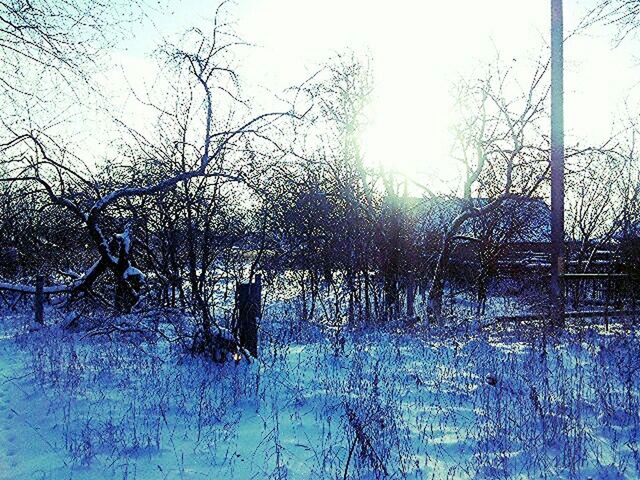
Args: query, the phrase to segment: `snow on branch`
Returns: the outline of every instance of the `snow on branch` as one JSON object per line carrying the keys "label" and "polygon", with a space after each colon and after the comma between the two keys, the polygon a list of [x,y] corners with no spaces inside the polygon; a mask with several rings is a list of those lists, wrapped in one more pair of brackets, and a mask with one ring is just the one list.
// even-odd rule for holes
{"label": "snow on branch", "polygon": [[[43,288],[43,293],[48,294],[53,294],[72,293],[89,287],[98,275],[103,269],[102,260],[96,262],[79,277],[68,284],[62,284],[47,286]],[[22,284],[8,283],[4,283],[0,282],[0,290],[26,294],[35,294],[37,289],[33,286]]]}

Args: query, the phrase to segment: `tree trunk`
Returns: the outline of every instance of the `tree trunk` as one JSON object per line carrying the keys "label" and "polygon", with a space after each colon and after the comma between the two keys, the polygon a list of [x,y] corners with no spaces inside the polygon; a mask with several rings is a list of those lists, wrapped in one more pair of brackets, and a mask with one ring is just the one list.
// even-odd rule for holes
{"label": "tree trunk", "polygon": [[305,280],[304,269],[301,272],[301,278],[300,282],[301,290],[301,313],[302,321],[305,322],[308,320],[307,304],[307,300]]}
{"label": "tree trunk", "polygon": [[35,295],[35,319],[36,323],[43,325],[44,323],[44,292],[43,294],[44,286],[44,276],[40,274],[36,276]]}
{"label": "tree trunk", "polygon": [[137,302],[137,298],[130,285],[121,276],[115,280],[114,296],[114,300],[116,311],[120,314],[129,314]]}
{"label": "tree trunk", "polygon": [[414,278],[410,276],[408,282],[406,292],[407,297],[406,300],[406,311],[408,317],[413,317],[415,314],[415,309],[414,305],[416,289],[415,286],[415,282]]}
{"label": "tree trunk", "polygon": [[371,319],[371,313],[370,290],[370,281],[368,269],[363,272],[364,274],[364,286],[365,308],[365,318],[368,323]]}
{"label": "tree trunk", "polygon": [[444,292],[445,280],[445,274],[448,266],[453,234],[450,232],[444,236],[433,277],[432,283],[428,295],[428,313],[435,321],[439,322],[442,317],[442,301]]}
{"label": "tree trunk", "polygon": [[353,273],[350,269],[347,273],[348,302],[347,315],[348,323],[352,325],[354,322],[355,315],[354,314],[354,284]]}

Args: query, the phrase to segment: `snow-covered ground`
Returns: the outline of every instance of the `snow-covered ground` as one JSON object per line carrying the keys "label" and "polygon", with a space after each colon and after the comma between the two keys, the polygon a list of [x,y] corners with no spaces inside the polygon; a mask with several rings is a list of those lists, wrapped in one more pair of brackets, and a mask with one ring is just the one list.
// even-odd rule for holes
{"label": "snow-covered ground", "polygon": [[422,326],[409,333],[400,326],[337,333],[306,324],[292,329],[288,319],[269,314],[263,323],[260,362],[216,365],[188,356],[178,344],[133,334],[91,337],[50,327],[27,333],[25,315],[4,313],[0,326],[0,479],[181,479],[510,478],[636,478],[640,477],[638,372],[640,368],[640,342],[634,335],[602,334],[595,331],[566,333],[542,350],[542,337],[533,330],[497,333],[430,330]]}

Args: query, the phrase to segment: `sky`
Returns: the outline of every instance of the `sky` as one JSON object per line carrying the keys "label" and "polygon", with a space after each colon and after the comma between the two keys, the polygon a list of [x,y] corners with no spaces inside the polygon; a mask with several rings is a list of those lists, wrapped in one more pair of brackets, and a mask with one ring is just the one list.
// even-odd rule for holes
{"label": "sky", "polygon": [[[450,157],[452,110],[451,84],[458,78],[474,76],[499,53],[501,61],[510,62],[526,76],[526,65],[548,53],[549,2],[540,0],[468,0],[432,2],[407,0],[384,2],[360,0],[240,0],[227,6],[228,17],[241,37],[254,45],[239,52],[240,72],[256,92],[277,94],[306,78],[334,53],[348,49],[372,55],[375,78],[375,89],[369,113],[369,123],[360,136],[367,163],[397,169],[430,184],[447,184],[455,174],[454,162]],[[601,26],[568,38],[565,47],[565,116],[567,142],[599,143],[620,128],[620,118],[637,114],[640,96],[640,61],[634,54],[638,41],[631,40],[614,49],[615,30]],[[129,88],[152,84],[156,66],[149,54],[165,39],[174,39],[188,27],[209,25],[219,2],[204,0],[167,0],[166,4],[150,13],[148,18],[114,49],[112,57],[116,64],[125,66],[112,69],[108,85],[113,102],[124,111],[137,109]],[[565,0],[565,35],[571,32],[592,4],[593,0]]]}

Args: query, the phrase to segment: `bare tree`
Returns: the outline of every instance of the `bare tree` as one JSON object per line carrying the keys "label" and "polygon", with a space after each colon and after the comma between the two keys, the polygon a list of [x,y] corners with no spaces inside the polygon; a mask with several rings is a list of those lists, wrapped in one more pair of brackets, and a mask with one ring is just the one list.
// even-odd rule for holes
{"label": "bare tree", "polygon": [[[69,282],[47,286],[44,292],[76,294],[91,291],[94,283],[104,272],[110,272],[116,289],[116,307],[123,312],[129,312],[139,300],[144,275],[136,266],[133,256],[135,238],[132,224],[128,223],[115,230],[105,218],[123,204],[140,198],[170,191],[182,185],[205,178],[242,182],[246,172],[227,170],[224,159],[232,156],[253,158],[250,143],[251,138],[265,138],[276,119],[293,114],[290,110],[253,115],[247,105],[228,88],[238,82],[237,76],[227,61],[227,52],[238,44],[237,37],[228,33],[226,25],[217,21],[208,35],[192,31],[192,42],[183,42],[187,47],[164,49],[168,64],[181,74],[178,79],[189,79],[199,89],[200,97],[196,96],[195,90],[188,88],[187,94],[193,98],[200,98],[202,106],[198,108],[201,121],[194,124],[191,137],[175,136],[171,146],[173,156],[186,160],[181,163],[169,163],[170,167],[161,175],[114,187],[100,182],[88,174],[82,174],[69,163],[66,151],[39,132],[20,133],[0,146],[6,164],[10,166],[8,175],[0,179],[4,182],[25,182],[36,187],[54,205],[76,218],[87,230],[97,255],[90,267]],[[138,146],[138,162],[150,158],[144,154],[153,151],[156,160],[167,159],[168,151],[149,150],[155,143],[129,128],[134,145]],[[0,288],[32,294],[34,290],[31,286],[4,283]],[[225,100],[214,103],[214,90],[224,92]],[[205,333],[210,332],[210,326],[205,322]],[[183,159],[181,151],[189,152]],[[157,110],[167,113],[160,105]]]}
{"label": "bare tree", "polygon": [[[519,197],[515,197],[504,200],[501,205],[493,210],[471,220],[466,227],[469,233],[468,239],[477,265],[475,275],[475,281],[477,304],[477,314],[484,315],[490,284],[501,272],[501,261],[517,253],[518,245],[526,245],[539,242],[548,242],[549,227],[548,209],[541,198]],[[481,206],[486,200],[478,198],[478,202]]]}
{"label": "bare tree", "polygon": [[[540,133],[538,122],[544,117],[548,88],[544,81],[548,64],[541,64],[536,68],[527,90],[514,94],[515,85],[510,82],[510,70],[502,71],[498,66],[491,69],[487,77],[476,81],[462,82],[458,87],[458,106],[464,114],[457,128],[455,152],[463,170],[462,197],[464,201],[462,212],[453,219],[442,238],[429,293],[428,306],[431,315],[438,320],[442,315],[442,301],[445,283],[445,274],[451,252],[464,224],[471,219],[482,216],[496,209],[507,199],[518,195],[529,196],[539,188],[548,171],[545,155],[547,141]],[[482,185],[490,201],[481,205],[473,201]]]}
{"label": "bare tree", "polygon": [[615,27],[617,30],[615,41],[617,46],[631,35],[635,33],[640,23],[640,0],[602,0],[595,5],[580,22],[579,28],[584,28],[597,23],[601,23]]}
{"label": "bare tree", "polygon": [[[373,264],[373,230],[375,222],[376,184],[377,178],[365,165],[359,142],[359,136],[366,121],[367,107],[373,87],[370,59],[348,52],[335,55],[298,90],[297,94],[308,100],[312,106],[303,124],[296,130],[293,142],[298,153],[297,162],[291,164],[288,170],[288,179],[282,177],[274,185],[284,180],[288,183],[290,191],[281,198],[281,213],[285,218],[279,221],[290,233],[288,247],[297,262],[296,270],[311,283],[307,287],[301,282],[303,292],[310,290],[313,306],[319,278],[324,278],[334,300],[332,317],[339,318],[345,301],[348,320],[354,320],[356,313],[368,319],[371,313],[370,296],[371,279],[370,274]],[[364,312],[360,311],[364,303]]]}
{"label": "bare tree", "polygon": [[[14,75],[22,72],[26,64],[37,64],[64,76],[77,74],[84,71],[87,62],[94,63],[100,60],[99,53],[114,42],[127,26],[139,20],[144,14],[143,8],[150,8],[142,2],[113,2],[105,3],[70,0],[63,2],[43,0],[34,1],[16,0],[2,1],[0,12],[0,22],[2,34],[0,38],[0,49],[3,54],[3,66],[12,69]],[[0,82],[10,89],[17,89],[21,79],[17,77],[6,77],[7,71],[3,70],[3,77]]]}

